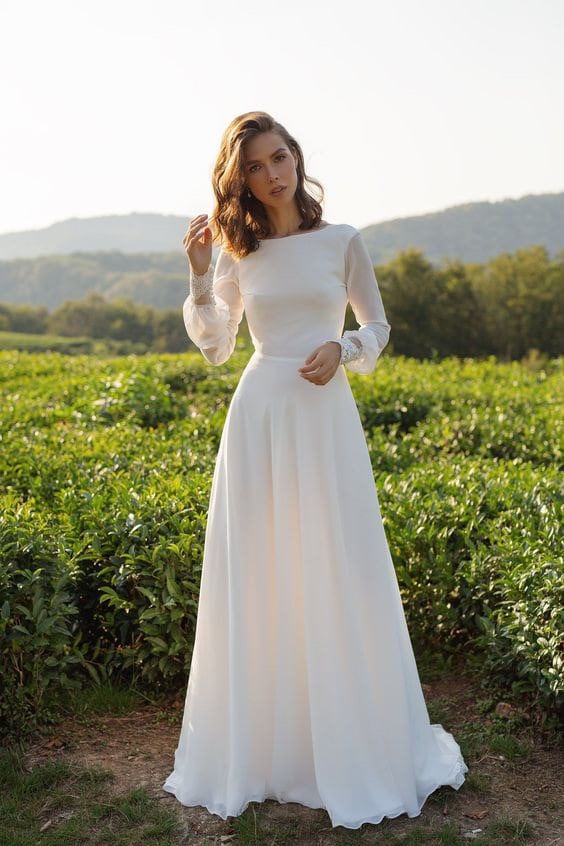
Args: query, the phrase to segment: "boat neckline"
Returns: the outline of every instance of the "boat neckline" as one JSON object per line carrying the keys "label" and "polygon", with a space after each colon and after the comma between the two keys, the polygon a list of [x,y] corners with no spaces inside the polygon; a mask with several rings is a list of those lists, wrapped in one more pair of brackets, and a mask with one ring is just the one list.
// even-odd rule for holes
{"label": "boat neckline", "polygon": [[292,233],[287,235],[271,238],[258,239],[261,244],[266,242],[277,241],[281,241],[285,240],[289,238],[298,237],[323,231],[337,224],[332,224],[332,223],[328,223],[323,226],[315,228],[301,232]]}

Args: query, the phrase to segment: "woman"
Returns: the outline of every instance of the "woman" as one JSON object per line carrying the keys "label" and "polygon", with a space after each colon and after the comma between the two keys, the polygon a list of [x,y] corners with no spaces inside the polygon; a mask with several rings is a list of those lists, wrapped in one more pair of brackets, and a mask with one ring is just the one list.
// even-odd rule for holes
{"label": "woman", "polygon": [[[232,396],[219,446],[211,489],[194,648],[174,769],[162,787],[185,805],[201,805],[223,818],[240,815],[252,801],[274,800],[327,809],[332,825],[353,828],[405,813],[417,817],[428,795],[442,784],[460,788],[468,768],[452,735],[429,720],[382,520],[366,439],[345,371],[371,374],[391,332],[369,255],[357,228],[321,220],[321,205],[306,192],[303,152],[294,138],[265,112],[251,112],[236,117],[225,132],[212,178],[217,203],[213,219],[224,238],[214,270],[211,266],[212,231],[206,214],[194,218],[183,241],[190,264],[190,292],[182,308],[187,333],[211,364],[220,365],[231,356],[244,310],[255,349]],[[348,300],[361,327],[341,334]]]}

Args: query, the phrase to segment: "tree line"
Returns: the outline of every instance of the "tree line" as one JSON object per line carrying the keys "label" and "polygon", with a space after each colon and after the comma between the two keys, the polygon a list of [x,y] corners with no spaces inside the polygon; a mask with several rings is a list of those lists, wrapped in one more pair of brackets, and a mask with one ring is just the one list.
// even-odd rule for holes
{"label": "tree line", "polygon": [[[533,349],[549,357],[563,354],[564,324],[564,249],[551,258],[546,248],[538,245],[499,255],[482,265],[449,259],[435,265],[417,248],[402,250],[388,263],[374,266],[391,330],[389,351],[418,359],[444,356],[477,357],[493,355],[502,360],[520,359]],[[182,302],[175,308],[157,308],[123,297],[109,300],[97,292],[90,292],[86,297],[65,301],[50,313],[45,306],[0,303],[0,331],[30,333],[135,342],[148,352],[181,352],[192,348],[182,321]],[[344,329],[354,328],[357,324],[352,309],[348,304]],[[251,341],[244,317],[238,333],[242,343]]]}

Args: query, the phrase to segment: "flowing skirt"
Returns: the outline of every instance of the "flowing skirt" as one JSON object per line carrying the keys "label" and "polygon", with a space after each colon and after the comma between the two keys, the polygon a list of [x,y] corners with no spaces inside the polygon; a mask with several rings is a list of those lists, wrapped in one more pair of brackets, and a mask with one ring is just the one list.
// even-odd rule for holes
{"label": "flowing skirt", "polygon": [[218,450],[210,496],[194,648],[180,736],[171,773],[162,787],[186,806],[200,805],[224,819],[241,814],[251,802],[269,798],[327,810],[333,826],[353,828],[400,815],[418,816],[428,795],[443,784],[459,789],[468,769],[455,738],[438,724],[430,724],[380,510],[366,438],[344,367],[339,367],[332,380],[323,386],[310,383],[297,373],[304,357],[271,357],[255,351],[246,366],[230,402]]}

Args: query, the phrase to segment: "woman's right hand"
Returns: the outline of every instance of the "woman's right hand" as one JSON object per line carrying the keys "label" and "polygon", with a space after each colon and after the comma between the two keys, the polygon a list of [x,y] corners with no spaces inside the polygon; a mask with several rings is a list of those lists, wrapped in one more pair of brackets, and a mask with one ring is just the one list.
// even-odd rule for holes
{"label": "woman's right hand", "polygon": [[210,264],[212,255],[212,232],[208,225],[208,218],[207,214],[200,214],[191,220],[188,230],[183,239],[183,244],[188,260],[195,275],[203,275],[207,270]]}

